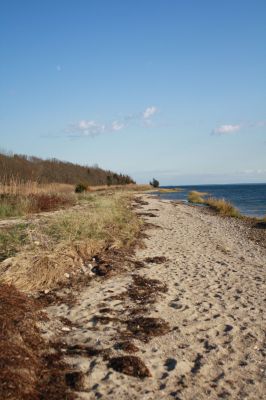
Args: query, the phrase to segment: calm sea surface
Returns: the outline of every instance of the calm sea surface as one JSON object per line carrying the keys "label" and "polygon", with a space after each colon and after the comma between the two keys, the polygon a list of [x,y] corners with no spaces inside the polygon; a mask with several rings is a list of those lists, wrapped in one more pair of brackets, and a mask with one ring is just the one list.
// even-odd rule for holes
{"label": "calm sea surface", "polygon": [[[212,196],[218,198],[223,198],[229,201],[244,215],[256,217],[261,217],[266,215],[266,183],[264,184],[239,184],[217,185],[210,185],[178,186],[178,187],[184,190],[181,192],[158,194],[160,198],[172,200],[178,200],[187,201],[187,196],[190,191],[194,190],[202,192],[207,192],[209,196]],[[174,186],[167,186],[167,188],[176,187]]]}

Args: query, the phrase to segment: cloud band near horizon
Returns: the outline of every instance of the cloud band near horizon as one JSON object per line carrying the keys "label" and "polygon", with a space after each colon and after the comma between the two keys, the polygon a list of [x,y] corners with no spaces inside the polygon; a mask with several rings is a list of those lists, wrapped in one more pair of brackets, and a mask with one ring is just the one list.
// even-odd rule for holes
{"label": "cloud band near horizon", "polygon": [[133,123],[139,123],[146,127],[151,125],[153,117],[158,111],[157,107],[151,106],[146,108],[143,112],[131,115],[126,116],[118,120],[114,120],[110,122],[106,122],[102,123],[91,119],[86,120],[86,119],[81,120],[68,126],[67,131],[71,137],[94,137],[106,133],[112,133],[121,131],[126,128]]}

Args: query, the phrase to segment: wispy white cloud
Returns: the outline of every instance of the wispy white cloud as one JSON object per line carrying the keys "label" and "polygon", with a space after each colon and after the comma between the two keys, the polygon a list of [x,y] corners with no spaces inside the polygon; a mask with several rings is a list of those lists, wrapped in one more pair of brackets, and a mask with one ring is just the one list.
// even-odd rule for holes
{"label": "wispy white cloud", "polygon": [[57,65],[56,68],[56,69],[59,73],[62,69],[61,65]]}
{"label": "wispy white cloud", "polygon": [[124,127],[125,129],[125,123],[117,121],[113,121],[111,125],[111,130],[114,131],[119,131],[123,129]]}
{"label": "wispy white cloud", "polygon": [[152,106],[146,108],[143,112],[127,115],[118,119],[112,121],[106,122],[100,122],[90,119],[85,119],[81,120],[76,123],[73,123],[68,126],[67,131],[71,137],[94,137],[101,134],[108,133],[119,132],[132,125],[138,124],[143,126],[147,126],[151,125],[153,115],[158,111],[156,107]]}
{"label": "wispy white cloud", "polygon": [[154,106],[149,106],[151,107],[147,107],[143,113],[143,117],[145,120],[149,119],[158,111],[156,107]]}
{"label": "wispy white cloud", "polygon": [[227,124],[223,125],[220,125],[220,126],[213,129],[212,134],[217,135],[224,135],[231,134],[237,132],[241,129],[241,125],[238,125]]}
{"label": "wispy white cloud", "polygon": [[113,122],[109,125],[99,123],[93,120],[81,120],[75,124],[71,124],[68,129],[68,132],[70,132],[72,137],[74,136],[78,137],[81,136],[88,137],[92,137],[108,132],[113,132],[121,129],[121,125],[116,121]]}
{"label": "wispy white cloud", "polygon": [[211,133],[213,135],[228,135],[233,134],[240,131],[241,130],[245,130],[257,128],[261,128],[266,127],[266,123],[265,119],[260,121],[251,122],[247,122],[239,124],[227,124],[221,125],[213,129]]}

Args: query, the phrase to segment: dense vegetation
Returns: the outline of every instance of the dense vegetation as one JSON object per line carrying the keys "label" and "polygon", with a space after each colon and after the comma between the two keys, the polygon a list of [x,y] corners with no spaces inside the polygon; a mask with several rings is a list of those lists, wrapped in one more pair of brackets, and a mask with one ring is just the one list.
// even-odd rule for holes
{"label": "dense vegetation", "polygon": [[80,182],[86,185],[113,185],[135,183],[128,175],[119,174],[106,170],[101,169],[97,166],[84,166],[54,159],[41,159],[36,157],[17,154],[6,154],[0,153],[0,182],[4,183],[8,183],[12,180],[16,179],[24,182],[29,181],[37,181],[40,183],[50,183],[55,182],[59,183],[76,184]]}
{"label": "dense vegetation", "polygon": [[154,187],[154,188],[158,188],[159,186],[159,181],[157,179],[153,178],[153,179],[150,183],[150,185]]}

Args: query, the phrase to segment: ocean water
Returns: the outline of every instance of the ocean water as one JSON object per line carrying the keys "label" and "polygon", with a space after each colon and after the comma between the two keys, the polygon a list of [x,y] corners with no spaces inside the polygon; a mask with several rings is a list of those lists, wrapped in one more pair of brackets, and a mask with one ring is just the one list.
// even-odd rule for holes
{"label": "ocean water", "polygon": [[[180,200],[187,202],[188,193],[193,190],[203,192],[207,192],[210,197],[223,198],[226,200],[231,202],[243,215],[255,217],[261,217],[266,216],[266,183],[264,184],[234,184],[212,185],[179,186],[177,187],[183,189],[183,192],[165,193],[157,194],[163,199],[176,200]],[[166,188],[172,188],[177,186],[168,186]]]}

